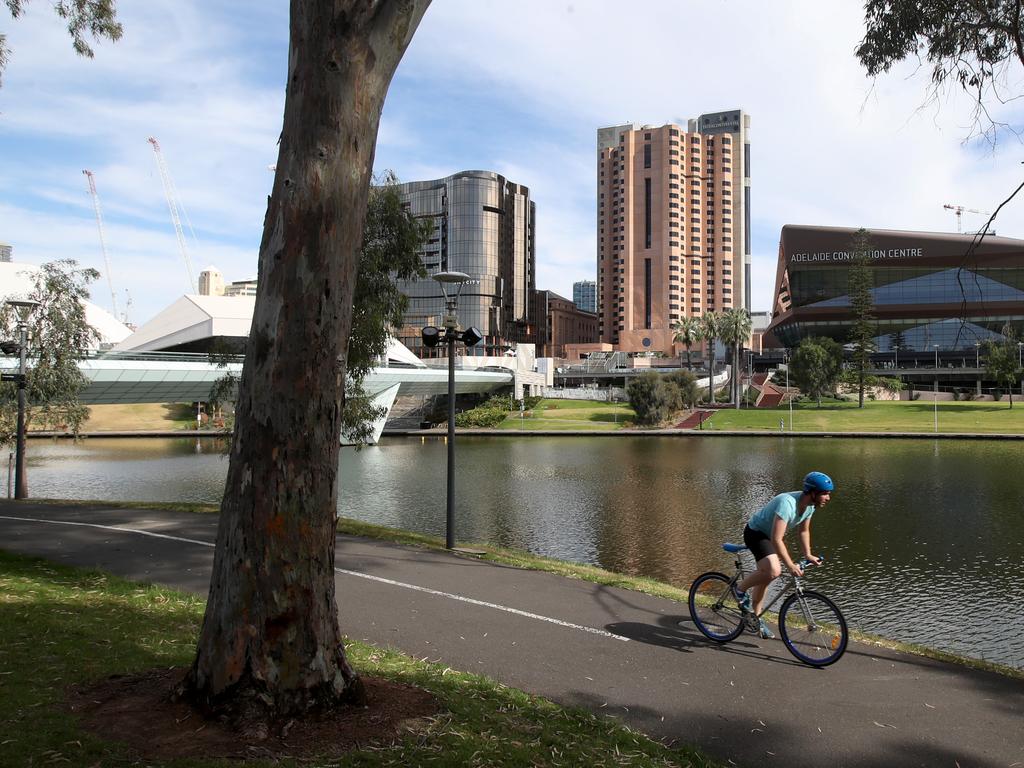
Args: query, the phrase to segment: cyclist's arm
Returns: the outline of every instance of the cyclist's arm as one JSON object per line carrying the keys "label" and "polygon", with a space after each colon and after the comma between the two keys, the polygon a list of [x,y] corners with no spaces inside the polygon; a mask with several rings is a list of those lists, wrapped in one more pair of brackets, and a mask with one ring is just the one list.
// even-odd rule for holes
{"label": "cyclist's arm", "polygon": [[820,562],[818,558],[813,555],[811,548],[811,537],[810,532],[811,522],[811,518],[808,518],[799,525],[798,530],[803,550],[804,557],[811,563],[816,564]]}
{"label": "cyclist's arm", "polygon": [[802,570],[793,561],[784,542],[784,536],[787,530],[787,521],[781,517],[776,516],[773,522],[771,539],[775,551],[787,569],[792,573],[796,575],[802,575]]}

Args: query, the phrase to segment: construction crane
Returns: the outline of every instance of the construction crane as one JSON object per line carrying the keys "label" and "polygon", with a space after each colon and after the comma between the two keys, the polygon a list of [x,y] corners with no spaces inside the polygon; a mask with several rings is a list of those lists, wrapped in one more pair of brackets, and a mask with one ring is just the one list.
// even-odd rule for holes
{"label": "construction crane", "polygon": [[177,200],[177,195],[159,144],[156,138],[149,136],[148,141],[153,147],[164,190],[178,243],[180,251],[186,265],[190,290],[195,294],[197,290],[190,258],[179,215],[179,204]]}
{"label": "construction crane", "polygon": [[958,233],[962,233],[961,218],[963,212],[985,215],[991,215],[990,212],[965,207],[960,205],[944,204],[944,208],[955,212],[957,223],[957,229]]}
{"label": "construction crane", "polygon": [[112,274],[105,239],[105,234],[99,198],[95,182],[94,174],[89,170],[83,170],[82,173],[87,177],[89,190],[93,203],[97,223],[102,254],[103,256],[108,284],[111,295],[113,314],[115,318],[118,317],[118,311],[117,302],[112,280]]}

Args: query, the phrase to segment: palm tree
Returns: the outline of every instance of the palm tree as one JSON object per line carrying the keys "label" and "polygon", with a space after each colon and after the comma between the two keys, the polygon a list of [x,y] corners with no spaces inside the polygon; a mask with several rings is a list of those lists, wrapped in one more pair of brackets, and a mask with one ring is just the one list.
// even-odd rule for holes
{"label": "palm tree", "polygon": [[673,343],[685,345],[687,357],[687,368],[692,371],[691,346],[701,340],[699,319],[694,317],[684,317],[672,324],[673,338],[672,336]]}
{"label": "palm tree", "polygon": [[709,402],[714,404],[714,376],[715,354],[715,343],[719,336],[721,328],[721,316],[711,310],[704,313],[700,318],[701,338],[708,343],[709,367]]}
{"label": "palm tree", "polygon": [[743,308],[736,307],[726,312],[721,316],[720,334],[724,343],[728,344],[732,350],[732,391],[735,408],[740,409],[739,362],[741,345],[750,338],[752,323],[749,313]]}

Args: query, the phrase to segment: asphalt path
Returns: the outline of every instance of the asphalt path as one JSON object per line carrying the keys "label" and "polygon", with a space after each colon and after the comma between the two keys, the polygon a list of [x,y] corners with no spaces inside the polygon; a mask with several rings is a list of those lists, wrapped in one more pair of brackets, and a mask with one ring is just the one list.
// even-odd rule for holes
{"label": "asphalt path", "polygon": [[[821,670],[802,665],[790,656],[781,642],[744,635],[724,647],[710,644],[692,627],[685,604],[544,573],[487,563],[468,556],[338,535],[336,562],[340,621],[344,634],[461,670],[483,674],[511,686],[612,717],[668,743],[691,744],[735,765],[840,766],[1024,766],[1024,682],[854,642],[839,663]],[[206,594],[218,521],[213,515],[0,501],[0,548]]]}

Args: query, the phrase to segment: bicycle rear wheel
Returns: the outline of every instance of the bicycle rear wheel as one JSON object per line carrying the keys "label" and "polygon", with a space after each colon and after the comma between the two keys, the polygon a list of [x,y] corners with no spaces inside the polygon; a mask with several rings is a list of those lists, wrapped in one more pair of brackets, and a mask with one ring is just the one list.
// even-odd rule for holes
{"label": "bicycle rear wheel", "polygon": [[691,617],[698,630],[709,639],[721,643],[728,642],[740,635],[744,627],[742,616],[736,601],[730,590],[730,578],[720,572],[707,572],[696,579],[691,586],[689,593],[688,604]]}
{"label": "bicycle rear wheel", "polygon": [[813,591],[805,590],[800,594],[792,594],[783,602],[779,614],[779,626],[782,639],[788,650],[803,663],[818,667],[824,667],[837,661],[845,652],[848,641],[848,632],[845,620],[837,606],[828,597]]}

